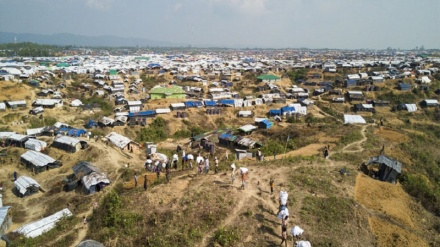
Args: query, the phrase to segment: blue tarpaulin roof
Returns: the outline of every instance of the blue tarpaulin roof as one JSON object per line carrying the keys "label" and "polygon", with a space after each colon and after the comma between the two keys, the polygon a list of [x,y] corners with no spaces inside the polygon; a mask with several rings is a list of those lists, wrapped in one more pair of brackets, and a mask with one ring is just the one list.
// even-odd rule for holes
{"label": "blue tarpaulin roof", "polygon": [[135,117],[148,116],[152,116],[156,114],[155,110],[148,110],[146,111],[136,112],[134,113],[130,112],[128,116],[131,117]]}
{"label": "blue tarpaulin roof", "polygon": [[186,103],[185,101],[185,106],[188,107],[199,107],[203,106],[202,102],[198,101],[187,101]]}
{"label": "blue tarpaulin roof", "polygon": [[83,129],[71,129],[68,131],[68,135],[71,136],[73,136],[78,137],[82,135],[82,134],[86,134],[86,131]]}
{"label": "blue tarpaulin roof", "polygon": [[86,128],[90,128],[98,125],[97,122],[94,121],[90,119],[86,125],[85,126]]}
{"label": "blue tarpaulin roof", "polygon": [[269,114],[272,115],[281,115],[281,110],[275,109],[271,109],[270,111],[269,109]]}
{"label": "blue tarpaulin roof", "polygon": [[233,105],[235,104],[233,99],[222,99],[224,100],[220,100],[220,104],[225,105]]}
{"label": "blue tarpaulin roof", "polygon": [[205,106],[216,106],[217,102],[216,104],[216,101],[204,101]]}
{"label": "blue tarpaulin roof", "polygon": [[223,133],[219,135],[219,139],[230,140],[228,141],[233,141],[238,137],[228,133]]}
{"label": "blue tarpaulin roof", "polygon": [[264,120],[259,123],[260,127],[261,126],[267,129],[268,129],[273,126],[273,122],[272,122],[267,119]]}
{"label": "blue tarpaulin roof", "polygon": [[284,106],[286,107],[281,107],[281,111],[282,113],[287,112],[294,112],[295,110],[295,108],[294,107]]}
{"label": "blue tarpaulin roof", "polygon": [[160,64],[156,63],[152,63],[148,64],[148,67],[151,68],[159,68],[162,66]]}

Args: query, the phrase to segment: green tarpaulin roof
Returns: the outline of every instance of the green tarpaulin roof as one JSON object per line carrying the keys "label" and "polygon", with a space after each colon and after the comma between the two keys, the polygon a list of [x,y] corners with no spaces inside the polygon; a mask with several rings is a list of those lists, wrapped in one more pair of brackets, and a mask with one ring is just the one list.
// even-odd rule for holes
{"label": "green tarpaulin roof", "polygon": [[149,93],[160,94],[184,94],[185,92],[182,88],[177,86],[171,85],[172,86],[168,86],[162,87],[163,86],[157,87],[155,87],[151,89]]}
{"label": "green tarpaulin roof", "polygon": [[261,80],[279,80],[280,78],[280,77],[270,74],[265,74],[267,75],[262,75],[258,77],[257,78]]}

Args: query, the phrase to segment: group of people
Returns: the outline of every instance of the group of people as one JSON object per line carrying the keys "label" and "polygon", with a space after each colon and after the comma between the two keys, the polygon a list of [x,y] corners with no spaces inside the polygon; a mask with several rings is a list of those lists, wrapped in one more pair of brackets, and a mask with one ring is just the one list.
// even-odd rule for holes
{"label": "group of people", "polygon": [[[282,246],[283,244],[287,247],[287,239],[288,235],[287,228],[288,230],[289,212],[287,207],[288,197],[288,193],[285,191],[280,191],[279,200],[279,206],[278,219],[281,219],[281,241],[280,245]],[[296,224],[291,230],[290,232],[293,237],[293,246],[298,247],[311,247],[311,245],[309,241],[299,240],[304,232],[305,231],[298,226]],[[273,185],[274,181],[272,178],[270,179],[271,193],[273,193]]]}
{"label": "group of people", "polygon": [[[241,178],[241,189],[244,190],[246,185],[246,177],[248,173],[248,168],[244,167],[240,167],[239,170]],[[236,167],[235,163],[232,163],[231,166],[231,175],[232,185],[235,181],[236,177]]]}

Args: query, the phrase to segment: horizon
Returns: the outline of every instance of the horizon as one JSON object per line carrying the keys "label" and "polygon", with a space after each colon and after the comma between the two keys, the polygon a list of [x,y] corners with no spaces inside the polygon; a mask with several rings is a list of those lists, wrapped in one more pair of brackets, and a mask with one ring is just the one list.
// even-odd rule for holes
{"label": "horizon", "polygon": [[[438,49],[440,42],[440,2],[436,0],[428,0],[424,3],[431,8],[414,8],[414,3],[408,0],[372,1],[357,1],[341,0],[329,2],[296,0],[292,1],[288,0],[205,0],[172,0],[164,2],[149,2],[134,0],[127,2],[119,0],[93,0],[71,1],[41,0],[37,1],[15,0],[0,0],[0,32],[23,33],[42,35],[51,35],[62,33],[91,37],[113,36],[125,39],[143,39],[158,42],[178,44],[177,47],[187,46],[194,47],[256,48],[267,49],[292,49],[303,47],[310,49],[367,50],[381,50],[391,47],[395,49],[410,50],[422,46],[426,49]],[[16,19],[17,13],[27,18]],[[413,16],[424,16],[415,21]]]}

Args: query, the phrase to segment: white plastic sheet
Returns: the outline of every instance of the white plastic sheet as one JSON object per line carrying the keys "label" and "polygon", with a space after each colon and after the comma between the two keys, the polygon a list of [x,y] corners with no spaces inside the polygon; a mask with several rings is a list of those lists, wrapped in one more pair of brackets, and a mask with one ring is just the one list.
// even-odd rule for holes
{"label": "white plastic sheet", "polygon": [[296,224],[291,230],[291,234],[296,237],[301,236],[303,233],[305,231],[298,226]]}
{"label": "white plastic sheet", "polygon": [[285,191],[280,191],[280,204],[282,205],[286,205],[287,203],[288,197],[288,193]]}
{"label": "white plastic sheet", "polygon": [[279,218],[277,219],[283,219],[285,216],[289,216],[289,212],[287,208],[285,208],[279,212],[277,217]]}

